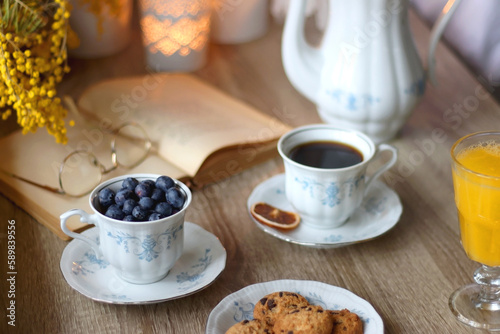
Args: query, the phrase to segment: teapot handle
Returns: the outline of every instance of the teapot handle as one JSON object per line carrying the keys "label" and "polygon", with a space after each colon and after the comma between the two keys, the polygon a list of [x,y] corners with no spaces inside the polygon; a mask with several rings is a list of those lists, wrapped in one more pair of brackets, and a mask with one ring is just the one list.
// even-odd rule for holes
{"label": "teapot handle", "polygon": [[463,0],[448,0],[442,11],[440,15],[436,21],[431,31],[430,43],[428,55],[428,73],[430,80],[435,87],[437,84],[435,73],[435,51],[440,38],[444,31],[453,14],[461,2]]}

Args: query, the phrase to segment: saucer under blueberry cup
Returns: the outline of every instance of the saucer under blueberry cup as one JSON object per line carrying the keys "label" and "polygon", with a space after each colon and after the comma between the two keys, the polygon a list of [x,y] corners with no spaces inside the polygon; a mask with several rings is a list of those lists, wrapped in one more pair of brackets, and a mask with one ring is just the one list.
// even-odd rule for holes
{"label": "saucer under blueberry cup", "polygon": [[[227,253],[217,237],[196,224],[189,222],[184,222],[185,241],[183,254],[177,261],[166,277],[154,283],[146,284],[134,284],[126,282],[119,277],[107,261],[97,258],[94,252],[88,244],[79,240],[72,240],[63,251],[60,263],[60,267],[63,275],[69,285],[78,292],[91,299],[100,302],[116,304],[146,304],[163,302],[180,298],[193,294],[209,286],[221,273],[225,268]],[[86,236],[97,241],[100,235],[95,227],[82,232]],[[126,243],[122,246],[126,248]]]}
{"label": "saucer under blueberry cup", "polygon": [[[191,202],[192,196],[188,187],[181,182],[167,176],[152,174],[131,174],[110,179],[97,186],[88,196],[93,215],[81,209],[74,209],[61,214],[61,229],[68,235],[74,238],[63,251],[60,264],[63,275],[70,286],[91,299],[111,303],[151,303],[178,298],[194,293],[209,285],[224,270],[226,259],[226,252],[220,242],[216,237],[199,226],[184,220],[186,211]],[[76,233],[68,229],[67,222],[70,216],[80,216],[80,221],[96,226],[81,233]],[[130,220],[126,220],[125,204],[128,200],[135,203]],[[154,190],[165,191],[153,201]],[[150,207],[145,206],[153,203],[157,203]],[[164,210],[170,205],[170,210]]]}

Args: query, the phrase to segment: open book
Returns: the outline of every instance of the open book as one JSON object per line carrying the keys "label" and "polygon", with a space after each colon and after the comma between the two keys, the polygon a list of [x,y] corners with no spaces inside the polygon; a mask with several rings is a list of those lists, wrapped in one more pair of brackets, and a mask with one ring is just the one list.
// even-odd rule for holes
{"label": "open book", "polygon": [[[153,143],[153,150],[141,164],[131,169],[118,168],[103,177],[107,179],[125,174],[142,173],[152,173],[166,175],[179,179],[193,188],[201,187],[228,177],[277,155],[276,143],[280,136],[291,128],[275,118],[266,115],[194,77],[187,74],[152,74],[141,77],[123,78],[104,81],[91,86],[83,93],[77,103],[80,114],[70,115],[68,119],[75,119],[76,125],[68,128],[68,145],[56,144],[51,136],[42,131],[32,134],[22,135],[19,131],[0,139],[0,154],[3,158],[2,170],[36,182],[58,188],[58,169],[65,156],[77,149],[90,150],[107,167],[111,166],[111,136],[109,129],[130,121],[137,122],[145,129]],[[73,198],[49,192],[12,177],[4,173],[0,173],[1,192],[63,239],[68,239],[59,226],[59,215],[68,210],[78,207],[92,214],[87,196]],[[68,226],[73,230],[80,230],[88,226],[75,218]]]}

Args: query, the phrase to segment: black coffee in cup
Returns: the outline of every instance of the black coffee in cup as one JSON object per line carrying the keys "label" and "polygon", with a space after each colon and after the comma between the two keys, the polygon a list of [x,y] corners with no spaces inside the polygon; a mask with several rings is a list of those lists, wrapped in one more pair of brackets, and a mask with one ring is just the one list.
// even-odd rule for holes
{"label": "black coffee in cup", "polygon": [[357,164],[363,161],[363,155],[359,150],[349,145],[343,143],[332,141],[312,141],[296,146],[290,151],[288,155],[290,159],[300,164],[317,168],[332,169],[349,167]]}

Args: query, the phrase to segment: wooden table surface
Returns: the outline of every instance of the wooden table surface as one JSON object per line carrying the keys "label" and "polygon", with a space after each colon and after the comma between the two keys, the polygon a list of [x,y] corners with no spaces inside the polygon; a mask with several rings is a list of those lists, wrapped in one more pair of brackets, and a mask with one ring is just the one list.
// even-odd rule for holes
{"label": "wooden table surface", "polygon": [[[424,98],[415,110],[398,137],[389,142],[399,149],[398,163],[381,179],[397,192],[403,205],[403,213],[397,225],[387,233],[372,241],[333,249],[315,249],[287,243],[262,232],[250,219],[246,207],[247,198],[255,186],[272,176],[284,172],[280,157],[219,183],[195,192],[187,220],[198,224],[218,237],[227,251],[227,267],[214,283],[202,291],[181,299],[150,305],[113,305],[92,301],[71,288],[64,279],[59,268],[61,253],[68,243],[58,238],[8,199],[8,193],[0,196],[1,295],[3,314],[10,300],[7,295],[7,224],[14,219],[16,228],[16,328],[9,327],[5,315],[0,321],[0,332],[29,333],[204,333],[206,321],[212,309],[226,296],[251,284],[281,279],[315,280],[347,289],[369,302],[382,317],[386,333],[471,333],[471,329],[455,320],[448,308],[448,297],[457,287],[472,282],[472,273],[479,266],[467,258],[460,243],[449,161],[449,149],[458,138],[474,131],[498,128],[500,111],[498,105],[477,80],[442,42],[437,49],[437,70],[438,88],[428,84]],[[282,68],[280,49],[282,25],[274,23],[265,38],[235,47],[211,45],[208,65],[194,74],[234,96],[294,126],[320,121],[313,104],[300,95],[289,83]],[[146,73],[139,33],[136,29],[131,43],[126,50],[118,55],[96,60],[71,60],[72,71],[65,79],[59,90],[76,98],[86,86],[101,79]],[[420,54],[424,55],[428,47],[429,29],[411,12],[410,20]],[[0,124],[2,135],[17,128],[12,119]]]}

